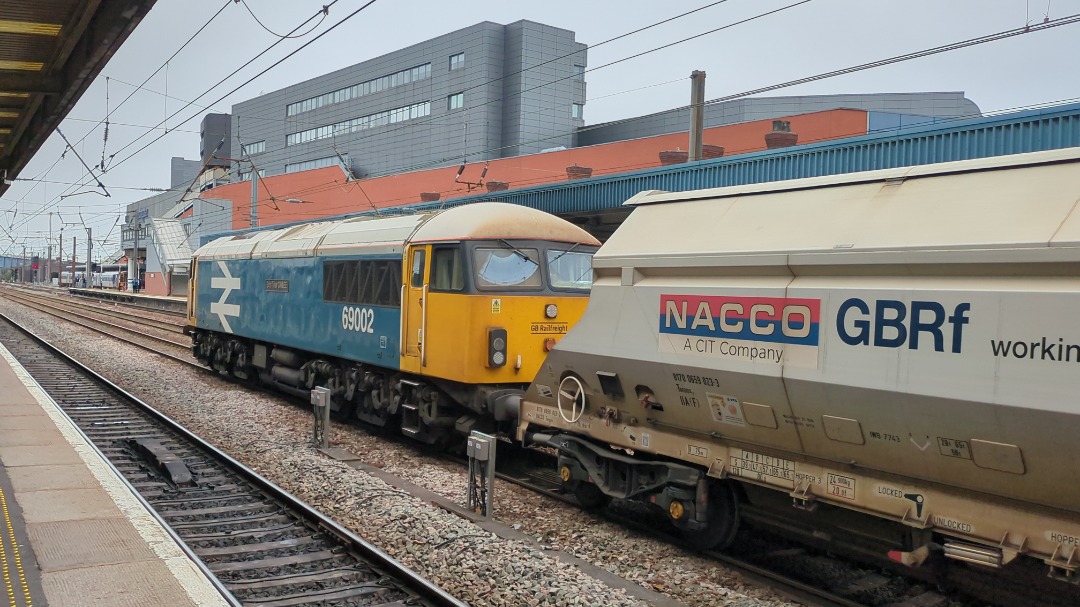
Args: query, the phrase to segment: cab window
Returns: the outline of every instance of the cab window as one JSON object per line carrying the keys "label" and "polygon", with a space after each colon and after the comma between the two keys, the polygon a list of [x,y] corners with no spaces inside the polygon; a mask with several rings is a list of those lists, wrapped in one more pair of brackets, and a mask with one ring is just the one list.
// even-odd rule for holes
{"label": "cab window", "polygon": [[464,257],[461,247],[437,247],[433,249],[432,262],[429,284],[432,291],[460,292],[465,290],[465,280]]}
{"label": "cab window", "polygon": [[593,252],[589,251],[559,250],[547,250],[547,260],[550,288],[561,290],[563,289],[589,291],[592,284],[592,262]]}
{"label": "cab window", "polygon": [[477,288],[483,290],[500,289],[523,290],[534,290],[542,288],[542,275],[540,271],[539,254],[536,248],[521,249],[508,245],[502,248],[477,247],[473,253],[473,258]]}
{"label": "cab window", "polygon": [[420,288],[424,286],[424,273],[425,251],[421,249],[413,251],[411,277],[410,283],[412,288]]}

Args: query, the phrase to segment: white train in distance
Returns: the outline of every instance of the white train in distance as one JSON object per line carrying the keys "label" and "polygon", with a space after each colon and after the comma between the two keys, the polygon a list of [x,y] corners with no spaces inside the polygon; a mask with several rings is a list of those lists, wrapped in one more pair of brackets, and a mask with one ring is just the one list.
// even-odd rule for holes
{"label": "white train in distance", "polygon": [[58,278],[59,286],[73,286],[77,288],[92,288],[118,290],[124,288],[126,284],[126,271],[110,271],[93,273],[90,278],[88,284],[85,272],[76,272],[74,275],[74,283],[72,280],[72,273],[69,271],[62,271]]}
{"label": "white train in distance", "polygon": [[559,449],[561,476],[585,504],[597,505],[612,497],[641,499],[664,509],[695,546],[721,546],[731,541],[742,519],[766,520],[818,537],[837,537],[910,566],[943,557],[998,569],[1021,559],[1041,559],[1054,577],[1076,581],[1080,554],[1080,321],[1080,149],[1073,149],[691,192],[643,192],[626,203],[635,210],[594,258],[595,282],[584,318],[555,346],[521,403],[517,439]]}

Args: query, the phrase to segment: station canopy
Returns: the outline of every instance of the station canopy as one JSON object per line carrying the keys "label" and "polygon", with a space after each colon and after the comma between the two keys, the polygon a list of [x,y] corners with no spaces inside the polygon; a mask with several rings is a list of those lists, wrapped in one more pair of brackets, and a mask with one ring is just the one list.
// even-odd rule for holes
{"label": "station canopy", "polygon": [[156,0],[0,0],[0,177],[1,196],[76,103],[105,65],[154,4]]}

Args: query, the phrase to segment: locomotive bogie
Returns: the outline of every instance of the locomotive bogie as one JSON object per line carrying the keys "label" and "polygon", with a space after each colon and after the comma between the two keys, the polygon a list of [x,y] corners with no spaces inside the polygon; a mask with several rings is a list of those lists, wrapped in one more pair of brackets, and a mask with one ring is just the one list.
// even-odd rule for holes
{"label": "locomotive bogie", "polygon": [[[1075,395],[1080,393],[1080,325],[1070,320],[1080,304],[1080,213],[1077,209],[1080,152],[1063,151],[696,192],[639,194],[628,219],[596,255],[594,289],[582,320],[554,349],[525,396],[517,436],[553,436],[551,446],[590,441],[602,454],[629,453],[652,466],[693,466],[714,481],[786,493],[795,507],[811,511],[817,504],[866,515],[911,530],[896,559],[916,565],[925,557],[926,536],[943,545],[946,557],[998,567],[1023,554],[1045,560],[1057,571],[1076,572],[1080,564],[1080,453],[1075,446],[1080,427]],[[609,463],[581,466],[607,495],[623,495],[603,479]],[[752,511],[754,491],[736,494]],[[583,457],[563,447],[563,457]]]}

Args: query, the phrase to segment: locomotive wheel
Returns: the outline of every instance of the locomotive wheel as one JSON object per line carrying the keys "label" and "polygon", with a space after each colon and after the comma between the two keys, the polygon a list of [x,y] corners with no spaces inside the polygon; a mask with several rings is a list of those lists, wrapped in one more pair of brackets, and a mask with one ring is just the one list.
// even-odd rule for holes
{"label": "locomotive wheel", "polygon": [[[330,412],[330,416],[334,421],[343,422],[348,421],[352,419],[356,410],[356,405],[352,400],[347,401],[341,398],[333,398]],[[337,405],[336,409],[333,405]]]}
{"label": "locomotive wheel", "polygon": [[601,491],[597,485],[587,482],[577,482],[571,491],[581,507],[586,510],[597,510],[606,507],[610,502],[612,498]]}
{"label": "locomotive wheel", "polygon": [[709,491],[708,516],[707,529],[694,531],[686,530],[682,532],[683,537],[690,546],[699,550],[719,550],[730,546],[734,540],[739,527],[739,500],[733,484],[729,482],[717,482],[712,484]]}

